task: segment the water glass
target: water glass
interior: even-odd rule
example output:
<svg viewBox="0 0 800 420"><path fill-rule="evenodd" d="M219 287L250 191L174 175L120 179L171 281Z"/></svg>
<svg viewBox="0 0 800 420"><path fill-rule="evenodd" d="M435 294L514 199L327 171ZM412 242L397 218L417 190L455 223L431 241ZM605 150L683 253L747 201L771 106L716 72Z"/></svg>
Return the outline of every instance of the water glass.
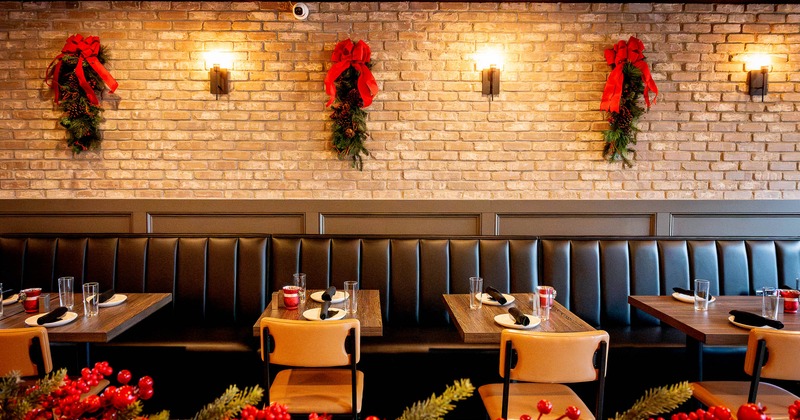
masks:
<svg viewBox="0 0 800 420"><path fill-rule="evenodd" d="M300 305L301 304L305 303L306 299L306 274L302 273L295 273L293 276L293 285L298 287L298 293Z"/></svg>
<svg viewBox="0 0 800 420"><path fill-rule="evenodd" d="M60 306L66 307L70 311L72 311L74 306L74 277L62 277L58 278L58 284L59 300Z"/></svg>
<svg viewBox="0 0 800 420"><path fill-rule="evenodd" d="M771 287L762 287L762 316L775 321L778 317L779 301L780 300L779 289Z"/></svg>
<svg viewBox="0 0 800 420"><path fill-rule="evenodd" d="M83 284L83 294L84 312L86 317L93 317L99 314L99 282L88 282Z"/></svg>
<svg viewBox="0 0 800 420"><path fill-rule="evenodd" d="M536 295L534 298L534 305L535 315L539 317L543 321L547 321L550 317L550 312L557 293L555 289L551 286L537 286L536 291Z"/></svg>
<svg viewBox="0 0 800 420"><path fill-rule="evenodd" d="M479 309L482 307L483 279L480 277L469 277L470 285L470 295L469 299L470 309Z"/></svg>
<svg viewBox="0 0 800 420"><path fill-rule="evenodd" d="M357 281L344 281L344 290L347 294L347 297L345 301L345 310L347 313L354 314L357 312L357 295L359 286Z"/></svg>
<svg viewBox="0 0 800 420"><path fill-rule="evenodd" d="M704 311L708 309L710 284L710 280L700 279L695 279L694 284L694 309L700 311Z"/></svg>

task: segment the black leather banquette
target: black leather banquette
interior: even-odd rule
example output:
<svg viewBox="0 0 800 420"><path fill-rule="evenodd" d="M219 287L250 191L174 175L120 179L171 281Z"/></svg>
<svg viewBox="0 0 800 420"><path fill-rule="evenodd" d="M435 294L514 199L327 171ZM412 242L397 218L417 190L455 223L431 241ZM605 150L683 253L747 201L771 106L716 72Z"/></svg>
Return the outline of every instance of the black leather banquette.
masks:
<svg viewBox="0 0 800 420"><path fill-rule="evenodd" d="M172 307L159 316L159 328L120 336L120 344L174 345L200 349L251 350L256 344L249 330L270 299L271 293L289 281L293 272L302 271L308 274L308 288L341 287L345 280L358 280L362 288L380 290L386 337L366 340L365 351L424 351L438 347L458 346L458 337L450 322L441 294L467 292L467 278L477 274L485 278L485 285L512 292L529 292L537 284L553 285L558 291L557 300L592 325L610 330L613 346L675 343L674 337L666 339L655 320L630 308L626 301L628 294L670 294L673 286L689 287L691 278L709 278L713 294L751 294L764 285L792 284L800 274L800 240L743 239L735 240L656 238L401 237L294 235L239 236L233 235L61 235L0 235L0 280L9 288L41 287L53 291L58 276L75 275L78 285L85 281L99 281L103 290L114 287L119 292L172 292Z"/></svg>

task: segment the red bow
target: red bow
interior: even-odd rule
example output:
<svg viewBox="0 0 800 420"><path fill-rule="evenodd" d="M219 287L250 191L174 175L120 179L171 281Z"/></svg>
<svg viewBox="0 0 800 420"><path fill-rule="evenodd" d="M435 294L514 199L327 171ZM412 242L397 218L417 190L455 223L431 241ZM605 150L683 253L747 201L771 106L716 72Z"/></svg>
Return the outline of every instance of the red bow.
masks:
<svg viewBox="0 0 800 420"><path fill-rule="evenodd" d="M60 97L60 92L58 80L62 62L61 58L65 55L77 56L78 60L75 69L75 73L81 86L92 104L98 105L99 102L91 86L86 79L83 67L83 61L86 60L98 75L113 93L118 86L117 82L113 77L104 67L97 58L100 48L99 37L95 36L84 38L80 33L69 37L60 54L51 62L49 67L55 63L55 67L52 74L53 76L52 87L55 94L54 102L58 105Z"/></svg>
<svg viewBox="0 0 800 420"><path fill-rule="evenodd" d="M338 43L335 48L332 55L332 61L335 63L325 77L324 81L326 92L330 97L329 101L326 103L326 107L332 104L336 96L336 91L335 80L346 70L352 65L359 73L357 85L364 107L369 106L378 91L378 86L374 77L366 65L370 60L371 51L368 45L360 40L354 44L349 38Z"/></svg>
<svg viewBox="0 0 800 420"><path fill-rule="evenodd" d="M641 70L644 87L643 95L645 100L646 106L649 108L651 104L649 96L650 90L655 94L652 103L655 104L658 93L658 89L652 77L649 69L643 55L644 45L640 40L631 36L627 43L620 40L613 48L605 50L605 57L608 64L612 66L612 71L609 76L603 92L600 109L612 112L619 112L620 101L622 93L623 81L623 68L626 62L630 63Z"/></svg>

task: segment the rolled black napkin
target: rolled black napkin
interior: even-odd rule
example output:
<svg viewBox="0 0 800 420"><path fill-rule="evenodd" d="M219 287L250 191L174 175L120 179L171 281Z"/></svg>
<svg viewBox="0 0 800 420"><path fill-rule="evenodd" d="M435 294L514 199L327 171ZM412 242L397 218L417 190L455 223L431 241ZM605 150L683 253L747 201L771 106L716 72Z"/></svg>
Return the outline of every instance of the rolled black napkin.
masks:
<svg viewBox="0 0 800 420"><path fill-rule="evenodd" d="M37 324L42 325L53 322L58 321L67 311L67 307L59 307L42 316L37 319Z"/></svg>
<svg viewBox="0 0 800 420"><path fill-rule="evenodd" d="M99 295L99 303L103 303L107 301L112 298L115 294L114 290L112 289L107 291L103 292Z"/></svg>
<svg viewBox="0 0 800 420"><path fill-rule="evenodd" d="M319 319L324 320L333 316L337 313L335 312L330 310L331 301L324 301L320 310Z"/></svg>
<svg viewBox="0 0 800 420"><path fill-rule="evenodd" d="M488 285L485 289L485 293L487 293L493 300L497 301L500 305L504 305L507 301L503 294L501 293L496 289Z"/></svg>
<svg viewBox="0 0 800 420"><path fill-rule="evenodd" d="M331 286L325 290L322 294L321 299L324 301L332 301L332 299L336 293L336 289L335 286Z"/></svg>
<svg viewBox="0 0 800 420"><path fill-rule="evenodd" d="M731 310L729 313L734 316L734 321L743 324L756 327L765 326L769 326L778 329L784 328L784 324L777 320L772 320L759 315L744 311L736 310Z"/></svg>
<svg viewBox="0 0 800 420"><path fill-rule="evenodd" d="M674 287L673 290L678 293L681 294L690 296L694 296L694 291L690 289L686 289L678 287Z"/></svg>
<svg viewBox="0 0 800 420"><path fill-rule="evenodd" d="M530 320L522 311L515 307L511 307L508 311L514 320L515 324L525 326L529 325Z"/></svg>
<svg viewBox="0 0 800 420"><path fill-rule="evenodd" d="M2 291L2 296L5 298L3 299L7 299L10 297L15 293L15 289L7 289Z"/></svg>

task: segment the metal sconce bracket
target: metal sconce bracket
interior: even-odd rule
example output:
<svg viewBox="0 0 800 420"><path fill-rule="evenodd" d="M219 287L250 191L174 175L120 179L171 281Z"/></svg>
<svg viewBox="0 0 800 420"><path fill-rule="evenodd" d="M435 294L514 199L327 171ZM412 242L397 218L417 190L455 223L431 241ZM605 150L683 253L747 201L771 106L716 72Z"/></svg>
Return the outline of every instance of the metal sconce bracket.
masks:
<svg viewBox="0 0 800 420"><path fill-rule="evenodd" d="M500 70L494 65L489 68L483 69L482 72L482 95L489 95L491 101L493 98L493 96L499 94L500 90Z"/></svg>
<svg viewBox="0 0 800 420"><path fill-rule="evenodd" d="M751 70L748 75L749 93L752 96L760 95L762 98L762 102L764 101L764 97L768 92L768 73L769 67L764 66L759 70Z"/></svg>
<svg viewBox="0 0 800 420"><path fill-rule="evenodd" d="M210 88L210 93L217 95L217 99L219 94L228 94L228 70L220 67L217 63L209 70Z"/></svg>

